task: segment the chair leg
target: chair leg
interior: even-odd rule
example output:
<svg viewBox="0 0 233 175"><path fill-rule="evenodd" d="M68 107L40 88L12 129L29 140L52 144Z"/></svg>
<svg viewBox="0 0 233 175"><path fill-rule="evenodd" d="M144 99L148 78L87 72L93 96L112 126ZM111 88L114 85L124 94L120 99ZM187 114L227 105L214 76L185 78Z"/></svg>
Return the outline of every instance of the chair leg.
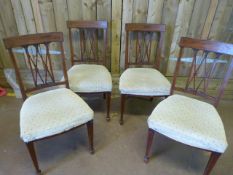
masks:
<svg viewBox="0 0 233 175"><path fill-rule="evenodd" d="M91 154L94 154L93 137L93 120L92 119L91 121L87 122L86 126L87 125L88 136L89 142L89 149Z"/></svg>
<svg viewBox="0 0 233 175"><path fill-rule="evenodd" d="M221 155L221 153L213 152L212 151L208 162L203 175L209 175L211 171L215 165L217 161Z"/></svg>
<svg viewBox="0 0 233 175"><path fill-rule="evenodd" d="M144 162L147 163L148 163L150 156L149 156L152 144L154 133L154 131L153 130L149 128L148 131L147 141L146 152L144 158Z"/></svg>
<svg viewBox="0 0 233 175"><path fill-rule="evenodd" d="M33 142L29 142L24 144L26 144L26 145L32 160L37 173L40 174L41 172L41 170L39 168L37 159L34 147L34 143Z"/></svg>
<svg viewBox="0 0 233 175"><path fill-rule="evenodd" d="M121 94L121 114L120 121L120 125L123 125L124 121L123 120L123 116L125 104L125 100L126 96L125 94Z"/></svg>
<svg viewBox="0 0 233 175"><path fill-rule="evenodd" d="M106 93L103 93L103 98L105 101L106 97Z"/></svg>
<svg viewBox="0 0 233 175"><path fill-rule="evenodd" d="M111 92L107 92L109 93L105 93L107 97L106 103L107 107L107 113L106 120L109 121L110 121L110 113L111 99Z"/></svg>

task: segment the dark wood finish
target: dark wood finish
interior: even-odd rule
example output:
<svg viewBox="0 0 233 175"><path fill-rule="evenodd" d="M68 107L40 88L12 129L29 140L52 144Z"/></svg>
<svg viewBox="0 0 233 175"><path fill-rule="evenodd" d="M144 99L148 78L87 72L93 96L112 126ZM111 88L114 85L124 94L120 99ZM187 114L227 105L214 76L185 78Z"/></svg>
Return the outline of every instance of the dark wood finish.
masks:
<svg viewBox="0 0 233 175"><path fill-rule="evenodd" d="M215 165L217 161L221 155L220 153L212 152L211 153L209 160L207 164L203 175L209 175L211 171Z"/></svg>
<svg viewBox="0 0 233 175"><path fill-rule="evenodd" d="M183 37L182 37L180 41L179 46L182 48L191 48L201 50L210 51L208 52L213 52L221 54L225 54L232 55L233 53L233 44L216 41L210 40L202 40L193 38Z"/></svg>
<svg viewBox="0 0 233 175"><path fill-rule="evenodd" d="M88 136L89 140L89 149L91 154L94 154L93 137L94 139L93 130L93 120L92 119L91 121L87 122L86 126L87 125Z"/></svg>
<svg viewBox="0 0 233 175"><path fill-rule="evenodd" d="M162 51L164 36L165 28L166 28L164 24L156 24L136 23L128 23L125 25L126 35L125 56L125 69L126 69L132 66L137 67L141 67L146 66L154 68L158 70L160 70L160 66L162 61L163 56ZM153 97L165 97L163 96L142 96L130 94L121 94L121 112L120 123L122 126L124 122L123 119L125 100L129 97L142 97L144 98L153 100ZM130 33L136 34L136 39L134 50L130 49L130 45L132 41L130 37ZM136 56L135 61L131 61L130 56L131 51L132 52L136 52ZM152 61L152 57L151 52L154 51L155 48L156 52L154 61ZM156 47L152 49L152 41L154 41L155 40L157 42ZM154 34L158 34L157 37L153 37Z"/></svg>
<svg viewBox="0 0 233 175"><path fill-rule="evenodd" d="M63 44L63 33L59 32L54 32L50 33L44 33L28 35L5 38L4 41L5 46L8 50L15 69L16 75L20 88L23 99L25 101L27 97L27 93L32 92L39 91L46 88L54 86L63 85L67 88L69 88L68 78L67 74ZM18 63L24 59L20 58L17 58L13 51L13 49L17 47L23 48L25 52L25 57L28 62L29 68L32 75L34 87L25 87L22 80L22 77ZM63 73L64 77L64 81L56 81L54 75L54 71L50 53L49 46L52 43L58 43L60 51L60 55ZM39 139L36 139L30 142L25 143L29 152L35 168L37 173L41 173L36 156L36 153L34 147L34 142L46 139L59 135L63 134L79 127L79 126L76 127L61 133ZM87 122L88 129L88 133L90 144L91 153L95 152L94 151L93 144L93 121ZM38 61L41 61L44 70L38 68ZM32 45L35 49L35 53L30 53L29 49ZM41 52L40 46L43 45L45 49L45 54Z"/></svg>
<svg viewBox="0 0 233 175"><path fill-rule="evenodd" d="M70 28L93 28L106 29L108 28L107 21L84 21L70 20L72 21L67 21L67 27Z"/></svg>
<svg viewBox="0 0 233 175"><path fill-rule="evenodd" d="M20 37L16 36L3 39L6 49L8 49L25 46L32 45L43 44L53 42L63 42L63 36L62 32L52 32L48 33L40 33L36 34L22 35Z"/></svg>
<svg viewBox="0 0 233 175"><path fill-rule="evenodd" d="M107 33L108 25L107 21L67 21L67 25L69 32L70 54L71 52L71 64L73 65L77 63L78 64L82 63L101 64L105 66L106 66L106 62L107 40ZM97 94L103 94L104 98L107 97L106 103L107 109L106 121L110 121L110 112L111 96L111 92L90 92L86 93L82 92L75 92L80 95ZM73 32L79 32L79 36L80 38L79 42L80 46L80 57L76 55L75 56L73 43L74 39L72 36ZM103 53L101 56L98 52L99 48L98 43L98 31L102 31L103 33ZM88 48L87 45L88 41L91 47L92 48Z"/></svg>
<svg viewBox="0 0 233 175"><path fill-rule="evenodd" d="M146 152L144 158L144 162L147 163L148 163L149 159L150 152L153 140L154 135L154 131L153 130L149 128L148 131L147 141Z"/></svg>
<svg viewBox="0 0 233 175"><path fill-rule="evenodd" d="M41 170L39 168L37 159L34 146L34 142L28 142L30 143L26 143L27 148L33 163L37 173L39 173L37 174L41 173Z"/></svg>
<svg viewBox="0 0 233 175"><path fill-rule="evenodd" d="M126 95L125 94L121 94L121 114L120 121L120 125L123 125L124 122L123 117L125 105Z"/></svg>
<svg viewBox="0 0 233 175"><path fill-rule="evenodd" d="M233 67L233 44L230 44L221 42L206 40L202 40L190 38L182 37L179 44L181 49L179 55L175 70L171 91L171 95L176 91L180 91L203 97L211 101L215 107L217 106L224 92L224 90L232 73ZM220 86L216 96L212 96L208 94L208 89L214 70L215 70L218 59L219 61L221 56L227 56L223 59L229 59L230 64L229 64L226 72L222 82ZM193 58L191 66L189 71L189 75L187 79L185 87L180 87L176 86L176 79L179 73L179 69L181 64L181 59L183 55L184 49L191 48L193 51ZM214 54L215 56L214 60L209 69L207 68L207 64L211 65L207 61L209 54ZM202 52L201 61L199 65L197 62L197 52ZM204 75L198 76L199 71L201 66L204 66ZM198 77L202 79L200 82L195 81Z"/></svg>
<svg viewBox="0 0 233 175"><path fill-rule="evenodd" d="M106 94L103 94L103 99L106 99Z"/></svg>
<svg viewBox="0 0 233 175"><path fill-rule="evenodd" d="M217 161L221 155L221 153L213 152L209 150L197 148L197 150L198 149L212 153L210 155L210 156L209 160L205 168L203 175L210 175L211 170L213 169ZM148 130L148 134L146 148L146 152L144 158L144 162L147 163L149 162L150 156L151 147L153 142L153 137L156 131L153 130L149 128ZM191 146L186 144L184 144L184 145L194 148L196 148L196 147ZM168 137L164 135L164 136L168 138ZM161 133L156 132L159 134Z"/></svg>
<svg viewBox="0 0 233 175"><path fill-rule="evenodd" d="M126 35L125 58L125 69L133 65L136 66L142 66L149 65L159 70L162 57L162 47L164 38L165 26L166 25L160 24L155 24L135 23L128 23L125 25ZM136 49L136 61L132 62L129 54L133 51L131 50L130 49L130 43L132 42L129 36L130 34L131 33L137 34L136 35L136 41L135 45ZM154 62L151 62L151 57L152 47L151 49L153 39L152 37L156 33L158 34L157 41L156 53Z"/></svg>
<svg viewBox="0 0 233 175"><path fill-rule="evenodd" d="M161 32L165 32L165 25L161 24L156 24L140 23L127 23L125 26L125 30L128 31L138 31L136 32L140 31L147 32L145 31L150 32L155 32L159 31Z"/></svg>
<svg viewBox="0 0 233 175"><path fill-rule="evenodd" d="M107 113L107 115L106 120L109 121L110 121L110 113L111 99L111 92L107 93L106 93L105 97L106 96Z"/></svg>
<svg viewBox="0 0 233 175"><path fill-rule="evenodd" d="M69 32L70 49L71 55L71 61L73 66L76 63L90 63L101 64L106 65L106 61L107 41L107 27L108 29L107 21L67 21L67 25ZM74 49L73 42L74 38L72 38L72 33L75 32L79 32L79 36L80 38L79 42L80 46L80 53L81 53L80 57L74 54ZM102 31L103 33L103 38L104 44L103 55L99 55L98 50L99 50L98 43L98 31ZM90 48L86 47L89 42Z"/></svg>
<svg viewBox="0 0 233 175"><path fill-rule="evenodd" d="M202 97L213 102L214 106L218 105L221 97L223 94L228 81L232 73L233 67L233 44L224 43L215 41L205 40L194 39L190 38L182 37L180 41L180 50L176 66L172 85L171 90L171 95L175 91L179 91ZM218 61L222 55L226 55L229 57L224 57L224 59L229 59L229 64L227 69L223 78L223 82L221 83L218 91L216 97L208 95L208 87L211 80L211 76L216 66L217 59ZM176 79L178 75L181 64L181 59L183 56L185 48L191 48L193 51L193 59L190 68L188 77L184 87L176 87ZM203 175L209 175L214 166L221 155L221 153L215 152L210 151L212 150L208 150L200 149L206 151L211 152L211 154ZM151 145L152 132L153 130L149 129L147 145L145 157L145 162L148 162L149 158L149 153ZM204 68L204 75L199 83L195 81L197 77L199 69L203 64ZM209 69L207 71L207 61L209 53L215 54L214 60ZM200 50L201 52L201 56L198 57L202 60L197 65L197 57ZM201 87L202 84L202 89Z"/></svg>
<svg viewBox="0 0 233 175"><path fill-rule="evenodd" d="M45 33L26 35L22 36L5 38L4 43L9 52L12 61L15 69L17 80L18 80L23 99L24 101L27 97L27 93L32 92L38 91L48 87L56 86L61 85L65 85L68 89L69 87L66 69L64 50L63 47L63 34L60 32L54 32L52 33ZM23 85L22 76L19 67L18 62L24 59L17 59L13 51L13 48L17 48L19 47L23 48L25 52L25 60L27 60L29 65L29 69L31 73L34 83L34 87L26 87ZM52 43L58 43L60 47L61 51L60 60L61 58L63 73L64 71L64 81L56 81L54 75L54 71L50 55L50 51L49 46ZM38 64L39 60L43 66L43 70L38 69ZM33 47L35 51L35 54L30 53L29 48ZM41 47L45 47L45 56L41 52ZM43 76L41 72L45 73Z"/></svg>

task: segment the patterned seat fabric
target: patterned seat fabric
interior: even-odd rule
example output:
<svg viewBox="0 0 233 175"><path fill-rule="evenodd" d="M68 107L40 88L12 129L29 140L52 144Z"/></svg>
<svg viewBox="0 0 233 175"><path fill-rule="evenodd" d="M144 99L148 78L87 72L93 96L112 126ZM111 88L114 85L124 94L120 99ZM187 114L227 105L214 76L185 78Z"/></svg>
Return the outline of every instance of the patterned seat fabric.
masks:
<svg viewBox="0 0 233 175"><path fill-rule="evenodd" d="M52 90L34 95L30 97L24 102L20 112L20 135L24 142L29 142L38 139L57 134L73 128L83 124L93 119L94 114L92 110L80 97L70 90L65 88L59 88L61 89Z"/></svg>
<svg viewBox="0 0 233 175"><path fill-rule="evenodd" d="M180 95L172 95L158 104L148 119L148 124L150 128L168 137L177 141L191 146L216 152L223 153L227 147L227 144L224 127L221 119L219 115L214 106L204 102L191 98Z"/></svg>
<svg viewBox="0 0 233 175"><path fill-rule="evenodd" d="M68 71L68 77L69 81L70 89L75 92L110 92L112 89L112 81L110 73L103 65L87 64L82 64L78 65L75 65L71 67Z"/></svg>
<svg viewBox="0 0 233 175"><path fill-rule="evenodd" d="M170 94L170 90L171 86L170 82L167 80L165 76L161 74L158 70L151 68L127 68L123 73L120 78L119 88L122 94L142 95L149 96L165 96Z"/></svg>

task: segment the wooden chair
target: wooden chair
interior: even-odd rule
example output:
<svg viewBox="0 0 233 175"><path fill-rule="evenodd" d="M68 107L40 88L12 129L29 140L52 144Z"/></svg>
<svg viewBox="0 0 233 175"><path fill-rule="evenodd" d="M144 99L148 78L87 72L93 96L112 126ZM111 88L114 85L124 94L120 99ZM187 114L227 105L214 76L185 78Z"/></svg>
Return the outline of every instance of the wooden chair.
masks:
<svg viewBox="0 0 233 175"><path fill-rule="evenodd" d="M126 34L125 63L125 70L122 74L120 78L119 85L121 96L121 113L120 124L123 125L123 117L125 102L126 98L130 96L148 97L152 99L155 97L167 97L170 93L171 84L166 78L159 70L162 59L162 48L164 36L165 29L165 25L161 24L151 24L133 23L129 23L125 25Z"/></svg>
<svg viewBox="0 0 233 175"><path fill-rule="evenodd" d="M109 121L110 119L110 114L109 116L111 98L112 84L111 74L110 73L105 66L106 66L107 37L107 21L67 21L67 26L69 30L70 50L72 67L68 71L68 75L69 83L71 90L81 95L96 94L103 94L105 99L107 98L106 102L107 108L107 113L106 120ZM80 44L76 47L76 51L80 51L80 54L75 54L75 49L74 45L77 38L75 38L75 33L79 38L78 43ZM103 43L101 43L101 33L103 37Z"/></svg>
<svg viewBox="0 0 233 175"><path fill-rule="evenodd" d="M212 101L213 105L193 98L181 95L172 95L158 104L148 119L148 124L149 128L148 133L147 146L144 161L148 162L149 158L149 154L154 133L157 132L169 138L186 145L210 152L211 153L209 161L204 171L204 175L209 175L212 169L220 156L227 149L227 142L224 127L220 116L215 108L219 103L220 98L223 94L224 90L231 75L233 67L233 45L225 43L207 40L202 40L182 37L179 44L181 48L176 66L171 91L171 95L176 91L180 91L183 93L188 93L194 96L199 96L208 101ZM177 85L177 78L181 64L181 59L183 59L183 53L187 53L187 49L190 50L193 56L189 68L189 74L186 80L184 87ZM226 71L222 82L216 92L216 96L213 96L208 89L211 84L211 80L216 68L220 62L226 61L230 64L226 64Z"/></svg>
<svg viewBox="0 0 233 175"><path fill-rule="evenodd" d="M68 81L65 62L65 57L63 49L63 34L59 32L52 33L45 33L28 35L5 38L4 41L5 46L8 50L15 69L16 75L24 102L20 112L20 135L27 147L37 173L42 172L39 168L34 147L35 142L55 136L66 132L79 126L86 124L88 133L91 154L94 152L93 145L93 112L87 104L78 96L69 89ZM61 51L58 57L62 64L62 70L64 74L64 81L57 80L53 66L51 52L51 47L54 47L54 43L57 43L57 48ZM20 66L26 59L26 64L27 64L33 80L33 84L30 87L26 86L21 73ZM14 49L19 48L23 50L24 52L25 59L16 55ZM67 88L62 87L51 90L45 91L45 89L63 85ZM44 91L27 97L27 93L33 93L41 91L42 90Z"/></svg>

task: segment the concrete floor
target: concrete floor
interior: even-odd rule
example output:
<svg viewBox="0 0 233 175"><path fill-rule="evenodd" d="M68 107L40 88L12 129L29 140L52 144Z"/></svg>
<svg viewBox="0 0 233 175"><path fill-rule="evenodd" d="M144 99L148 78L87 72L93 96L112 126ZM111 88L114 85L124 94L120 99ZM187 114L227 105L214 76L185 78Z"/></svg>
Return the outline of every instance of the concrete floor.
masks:
<svg viewBox="0 0 233 175"><path fill-rule="evenodd" d="M91 99L87 101L95 112L94 129L94 141L96 153L91 156L88 151L88 147L86 127L82 127L63 135L47 140L41 141L36 144L36 149L39 161L39 165L44 174L53 175L72 175L76 174L81 175L177 175L201 175L207 162L209 153L194 149L168 139L160 135L155 135L152 151L152 158L148 164L144 164L143 159L145 148L147 132L147 118L159 100L151 102L141 99L128 99L127 104L124 126L119 126L119 99L115 98L112 103L111 118L110 122L105 122L105 106L103 100ZM0 175L25 175L34 174L34 168L28 153L24 144L19 137L19 112L22 101L13 97L0 97ZM224 123L229 146L227 150L219 160L211 175L233 175L233 115L233 101L222 101L218 109Z"/></svg>

